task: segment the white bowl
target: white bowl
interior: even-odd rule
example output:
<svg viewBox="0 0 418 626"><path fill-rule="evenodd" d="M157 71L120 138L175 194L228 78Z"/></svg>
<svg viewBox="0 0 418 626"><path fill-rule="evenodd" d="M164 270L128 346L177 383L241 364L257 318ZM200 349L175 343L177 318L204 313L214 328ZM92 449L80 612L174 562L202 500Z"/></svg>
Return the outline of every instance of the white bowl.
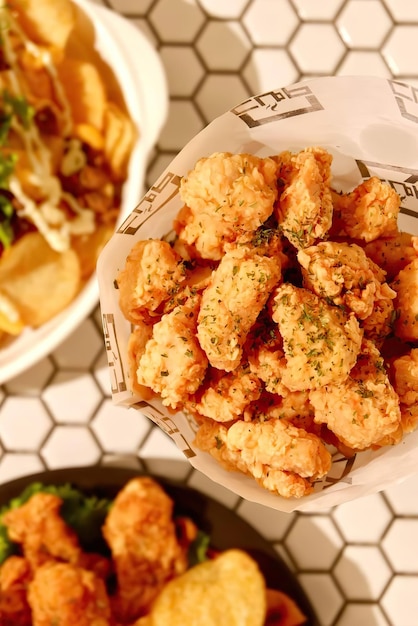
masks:
<svg viewBox="0 0 418 626"><path fill-rule="evenodd" d="M168 93L163 66L157 53L142 33L132 24L114 12L85 0L73 0L80 10L80 15L88 18L90 28L94 24L94 39L95 49L116 74L121 89L128 109L139 130L139 137L131 156L128 179L123 188L122 203L119 222L123 220L136 205L143 194L147 158L158 137L159 133L166 118L168 103ZM33 365L52 351L75 330L78 325L88 316L97 304L99 295L96 275L93 275L75 300L65 310L38 329L25 329L23 333L0 350L0 385Z"/></svg>

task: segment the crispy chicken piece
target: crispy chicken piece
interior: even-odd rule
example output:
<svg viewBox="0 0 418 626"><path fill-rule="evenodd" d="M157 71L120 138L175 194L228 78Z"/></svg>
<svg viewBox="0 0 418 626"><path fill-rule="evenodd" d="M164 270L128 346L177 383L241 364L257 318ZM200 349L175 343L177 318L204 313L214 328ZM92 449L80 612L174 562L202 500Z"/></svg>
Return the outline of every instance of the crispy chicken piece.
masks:
<svg viewBox="0 0 418 626"><path fill-rule="evenodd" d="M126 260L124 268L118 273L117 282L119 290L119 306L126 319L135 324L142 321L144 317L144 313L155 312L165 300L169 299L179 289L179 285L185 280L185 269L183 261L179 254L173 250L167 242L159 240L138 241L132 248Z"/></svg>
<svg viewBox="0 0 418 626"><path fill-rule="evenodd" d="M418 257L401 270L391 284L397 295L394 302L397 313L397 317L394 323L395 335L404 341L417 341L418 339Z"/></svg>
<svg viewBox="0 0 418 626"><path fill-rule="evenodd" d="M224 252L225 244L233 242L244 232L256 230L272 214L274 203L277 197L276 176L276 164L272 159L259 157L248 154L232 154L228 152L217 152L208 157L198 160L195 166L181 182L180 195L185 205L177 217L174 226L181 242L195 249L196 255L206 259L220 260Z"/></svg>
<svg viewBox="0 0 418 626"><path fill-rule="evenodd" d="M383 359L372 341L364 340L361 352L355 365L345 380L336 382L310 392L310 399L315 411L315 422L324 423L346 446L359 450L398 443L402 435L401 416L399 405L399 398L391 384L385 369Z"/></svg>
<svg viewBox="0 0 418 626"><path fill-rule="evenodd" d="M28 600L31 607L33 619L33 626L50 626L54 624L61 626L113 626L110 604L104 581L92 572L69 563L56 563L45 564L36 570L28 591Z"/></svg>
<svg viewBox="0 0 418 626"><path fill-rule="evenodd" d="M279 332L277 324L272 319L267 306L262 312L248 334L246 342L244 346L244 356L248 361L250 371L263 381L267 392L281 396L286 395L290 391L281 383L281 372L286 366L286 361L283 348L283 340Z"/></svg>
<svg viewBox="0 0 418 626"><path fill-rule="evenodd" d="M404 435L412 432L417 429L418 425L418 404L411 405L407 405L400 403L401 417L401 422Z"/></svg>
<svg viewBox="0 0 418 626"><path fill-rule="evenodd" d="M76 533L66 525L59 512L63 501L53 494L43 493L36 493L23 505L15 509L11 509L4 514L2 521L8 530L8 534L11 540L22 545L23 553L33 570L49 561L62 560L74 563L78 562L81 554L81 550Z"/></svg>
<svg viewBox="0 0 418 626"><path fill-rule="evenodd" d="M148 477L138 477L129 481L118 494L108 514L103 527L103 535L110 548L117 578L117 590L112 605L116 619L123 623L133 622L147 612L151 604L167 581L184 571L187 566L187 555L176 538L176 528L172 518L173 512L173 502L158 483Z"/></svg>
<svg viewBox="0 0 418 626"><path fill-rule="evenodd" d="M351 192L347 194L340 194L334 191L332 193L332 198L334 209L334 220L332 228L332 233L339 236L347 236L353 239L358 239L369 242L380 237L389 237L397 234L397 220L400 207L400 197L394 189L388 184L375 177L371 177L360 184Z"/></svg>
<svg viewBox="0 0 418 626"><path fill-rule="evenodd" d="M286 367L286 360L284 352L281 348L274 349L266 345L261 345L256 349L251 351L248 357L249 364L251 372L258 376L258 378L264 382L266 390L273 394L284 395L288 394L288 390L282 382L282 372Z"/></svg>
<svg viewBox="0 0 418 626"><path fill-rule="evenodd" d="M208 452L229 470L241 471L254 477L261 486L284 497L301 497L312 492L312 481L325 475L331 467L331 455L317 436L294 426L285 420L271 419L266 421L245 422L240 420L232 424L229 428L212 420L205 420L199 427L195 441L196 446Z"/></svg>
<svg viewBox="0 0 418 626"><path fill-rule="evenodd" d="M22 557L12 555L0 566L0 622L1 626L32 626L32 619L31 610L27 598L27 587L32 577L32 573L30 565L28 561Z"/></svg>
<svg viewBox="0 0 418 626"><path fill-rule="evenodd" d="M358 319L364 320L372 314L376 301L393 299L397 295L385 282L385 272L369 259L362 248L355 244L340 242L326 241L298 252L298 259L303 271L304 285L318 295L331 301L337 306L343 306L354 312Z"/></svg>
<svg viewBox="0 0 418 626"><path fill-rule="evenodd" d="M405 232L397 232L393 237L380 237L368 243L364 246L364 250L369 258L382 269L385 271L387 280L392 280L399 272L402 269L418 256L418 237Z"/></svg>
<svg viewBox="0 0 418 626"><path fill-rule="evenodd" d="M251 373L248 367L240 366L235 371L228 373L220 372L217 376L216 369L212 379L208 380L205 384L201 394L199 392L199 399L191 404L185 405L192 413L209 417L220 422L228 422L241 417L249 404L259 398L262 390L262 385L258 377Z"/></svg>
<svg viewBox="0 0 418 626"><path fill-rule="evenodd" d="M144 322L138 322L137 325L131 333L129 337L127 351L130 379L130 384L132 391L142 397L144 400L148 398L152 395L152 391L147 387L138 383L137 378L137 372L139 361L144 353L147 342L152 338L153 326Z"/></svg>
<svg viewBox="0 0 418 626"><path fill-rule="evenodd" d="M147 342L143 353L138 362L137 377L137 384L149 387L155 392L161 395L163 404L175 409L187 400L188 396L197 390L204 378L208 363L206 356L199 344L196 335L196 326L200 300L198 296L174 308L172 312L166 314L153 326L153 335Z"/></svg>
<svg viewBox="0 0 418 626"><path fill-rule="evenodd" d="M275 210L278 221L283 233L298 250L314 244L318 240L323 239L327 234L331 226L333 208L330 188L332 155L320 147L312 147L295 154L284 152L275 157L279 165L278 176L284 187Z"/></svg>
<svg viewBox="0 0 418 626"><path fill-rule="evenodd" d="M362 333L358 322L353 313L348 313L337 307L332 306L308 290L285 283L278 288L272 302L273 320L277 323L283 339L283 345L287 364L280 373L281 381L291 392L317 388L334 382L338 384L346 378L355 363L361 347Z"/></svg>
<svg viewBox="0 0 418 626"><path fill-rule="evenodd" d="M231 250L224 255L217 269L213 272L211 282L203 293L198 319L197 335L200 343L212 366L228 372L234 370L240 363L244 344L248 334L265 304L273 288L281 279L281 267L278 259L260 255L256 248L252 249L243 247Z"/></svg>
<svg viewBox="0 0 418 626"><path fill-rule="evenodd" d="M414 348L406 355L396 358L392 361L392 365L394 376L393 385L400 399L401 403L405 404L409 406L414 405L418 405L418 348Z"/></svg>

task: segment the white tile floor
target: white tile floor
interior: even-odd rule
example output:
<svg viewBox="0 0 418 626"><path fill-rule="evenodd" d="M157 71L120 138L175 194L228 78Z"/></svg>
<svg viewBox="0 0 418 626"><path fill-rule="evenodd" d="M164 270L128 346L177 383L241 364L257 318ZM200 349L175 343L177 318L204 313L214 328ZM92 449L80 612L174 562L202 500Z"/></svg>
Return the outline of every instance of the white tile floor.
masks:
<svg viewBox="0 0 418 626"><path fill-rule="evenodd" d="M163 458L179 459L177 479L189 478L189 484L213 496L237 511L269 539L293 570L315 606L321 626L418 626L418 476L384 491L319 514L277 513L241 500L195 472L190 475L190 468L172 442L141 414L112 406L98 309L47 359L0 387L0 482L48 468L101 463L145 467L150 471L164 471ZM149 165L147 181L150 185L187 141L216 116L252 94L285 85L305 77L328 74L369 74L396 78L418 87L418 0L94 0L126 16L142 30L159 51L166 71L170 96L169 115Z"/></svg>

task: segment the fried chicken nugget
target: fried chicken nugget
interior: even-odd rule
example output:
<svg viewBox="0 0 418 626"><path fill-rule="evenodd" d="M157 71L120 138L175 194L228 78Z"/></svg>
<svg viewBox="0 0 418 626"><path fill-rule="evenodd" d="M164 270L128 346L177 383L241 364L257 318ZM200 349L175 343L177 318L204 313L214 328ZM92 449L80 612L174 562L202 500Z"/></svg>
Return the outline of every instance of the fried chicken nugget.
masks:
<svg viewBox="0 0 418 626"><path fill-rule="evenodd" d="M315 294L304 288L298 288L288 282L277 288L272 304L272 318L277 323L283 339L283 345L287 364L278 374L283 384L291 391L299 391L318 388L333 382L338 383L346 378L355 363L361 347L362 331L353 313L347 313L338 307L332 306Z"/></svg>
<svg viewBox="0 0 418 626"><path fill-rule="evenodd" d="M81 551L76 533L68 527L60 515L62 500L55 495L41 492L33 495L26 503L19 507L8 511L4 515L2 520L7 529L11 540L22 545L23 553L34 570L46 562L60 559L74 564L80 559Z"/></svg>
<svg viewBox="0 0 418 626"><path fill-rule="evenodd" d="M388 184L375 177L371 177L360 184L351 192L347 194L340 194L332 191L332 198L334 210L334 220L332 228L332 233L339 236L347 236L353 239L358 239L369 242L380 237L387 237L395 235L398 229L397 222L400 206L400 197L394 189Z"/></svg>
<svg viewBox="0 0 418 626"><path fill-rule="evenodd" d="M217 152L208 157L199 159L194 168L181 180L180 195L185 206L177 217L174 226L180 241L194 248L201 258L217 260L221 259L227 243L234 242L242 233L254 231L272 215L274 203L277 197L276 174L276 164L271 158L262 158L249 154L232 154L228 152Z"/></svg>
<svg viewBox="0 0 418 626"><path fill-rule="evenodd" d="M392 361L392 366L394 373L393 385L402 403L410 406L418 403L418 348L414 348L407 354L397 358Z"/></svg>
<svg viewBox="0 0 418 626"><path fill-rule="evenodd" d="M140 396L145 400L152 395L152 391L147 387L138 383L137 378L137 370L140 359L144 353L147 342L152 338L153 329L152 325L141 321L136 326L130 334L127 349L127 353L131 383L131 387L132 391Z"/></svg>
<svg viewBox="0 0 418 626"><path fill-rule="evenodd" d="M29 562L23 557L12 555L0 566L0 622L1 626L32 626L32 619L31 610L27 598L27 587L32 577L32 571Z"/></svg>
<svg viewBox="0 0 418 626"><path fill-rule="evenodd" d="M351 448L359 450L398 443L402 435L401 416L399 405L399 398L391 384L379 351L371 341L364 340L358 360L345 381L336 381L323 387L310 392L309 397L315 411L315 422L325 424L343 443Z"/></svg>
<svg viewBox="0 0 418 626"><path fill-rule="evenodd" d="M186 406L191 412L208 417L220 422L228 422L238 418L243 414L247 406L259 398L262 390L262 385L258 377L251 373L248 367L240 366L234 371L226 374L222 372L221 376L214 376L214 379L208 381L203 390L198 401L190 403Z"/></svg>
<svg viewBox="0 0 418 626"><path fill-rule="evenodd" d="M183 260L178 253L174 251L168 243L163 240L151 240L139 241L132 247L126 260L124 268L120 271L117 277L117 283L119 290L119 306L126 319L134 324L143 321L144 312L155 312L164 301L168 299L178 290L180 285L185 278L185 271Z"/></svg>
<svg viewBox="0 0 418 626"><path fill-rule="evenodd" d="M418 337L418 256L400 271L390 286L396 291L395 306L397 312L397 316L394 325L395 335L404 341L417 341Z"/></svg>
<svg viewBox="0 0 418 626"><path fill-rule="evenodd" d="M117 495L104 523L103 535L111 551L117 578L117 590L112 602L113 610L117 620L121 622L132 622L147 612L151 604L165 584L176 575L182 573L187 568L187 558L177 539L175 525L172 518L173 510L173 502L160 485L149 477L138 477L129 481Z"/></svg>
<svg viewBox="0 0 418 626"><path fill-rule="evenodd" d="M318 295L331 301L337 306L343 306L354 312L357 318L362 321L362 327L366 336L377 341L382 339L390 333L394 312L393 301L397 294L385 281L385 274L383 270L367 257L363 249L357 245L344 242L322 242L298 252L298 259L302 269L304 285Z"/></svg>
<svg viewBox="0 0 418 626"><path fill-rule="evenodd" d="M110 604L104 581L92 572L69 563L61 563L57 562L43 565L35 571L33 580L29 583L28 599L32 612L33 626L50 626L54 624L61 626L113 626Z"/></svg>
<svg viewBox="0 0 418 626"><path fill-rule="evenodd" d="M283 233L298 250L314 244L318 240L325 237L331 227L333 210L332 199L330 188L332 155L320 147L311 147L294 154L283 152L275 158L279 165L278 176L284 187L275 209L276 216Z"/></svg>
<svg viewBox="0 0 418 626"><path fill-rule="evenodd" d="M254 477L261 486L284 497L301 497L312 492L312 481L325 475L331 467L331 455L318 437L281 419L271 419L264 421L245 422L241 420L234 422L229 428L212 420L205 420L200 424L195 441L197 447L208 452L229 470L237 470Z"/></svg>
<svg viewBox="0 0 418 626"><path fill-rule="evenodd" d="M399 272L402 269L418 256L418 237L406 232L397 232L394 236L388 237L380 237L368 243L364 246L364 250L369 258L382 269L385 271L387 281L392 280Z"/></svg>
<svg viewBox="0 0 418 626"><path fill-rule="evenodd" d="M418 404L411 405L407 405L400 403L401 416L401 420L403 432L405 434L412 432L417 429L418 425Z"/></svg>
<svg viewBox="0 0 418 626"><path fill-rule="evenodd" d="M188 300L185 304L177 306L169 313L163 315L160 321L154 324L152 337L146 342L144 351L138 362L138 368L136 374L136 382L140 385L144 385L161 395L163 404L175 409L188 399L189 395L194 393L203 381L208 364L208 360L197 339L196 334L197 315L199 310L200 298L197 296Z"/></svg>
<svg viewBox="0 0 418 626"><path fill-rule="evenodd" d="M281 278L281 268L279 259L260 255L257 248L251 249L244 246L226 252L212 276L210 283L203 293L198 319L197 334L200 344L212 366L228 372L233 370L240 364L244 344L248 334L265 304L272 290Z"/></svg>

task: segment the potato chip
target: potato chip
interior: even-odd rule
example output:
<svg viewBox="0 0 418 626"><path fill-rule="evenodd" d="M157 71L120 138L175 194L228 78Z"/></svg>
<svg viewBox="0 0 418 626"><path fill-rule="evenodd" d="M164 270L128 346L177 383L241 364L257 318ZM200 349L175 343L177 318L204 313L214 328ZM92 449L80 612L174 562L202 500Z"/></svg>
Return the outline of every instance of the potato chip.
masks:
<svg viewBox="0 0 418 626"><path fill-rule="evenodd" d="M76 16L76 10L74 4L69 0L9 0L8 5L19 14L19 20L30 37L41 43L53 45L60 48L64 48L75 24Z"/></svg>
<svg viewBox="0 0 418 626"><path fill-rule="evenodd" d="M26 235L4 253L0 260L0 292L7 296L19 312L23 322L26 326L37 327L46 322L65 308L74 298L80 288L80 265L78 257L74 250L70 249L62 253L52 250L39 232L33 232Z"/></svg>
<svg viewBox="0 0 418 626"><path fill-rule="evenodd" d="M136 131L130 119L116 104L109 102L106 108L104 117L105 151L105 155L116 178L123 179L127 173L127 164L136 136Z"/></svg>
<svg viewBox="0 0 418 626"><path fill-rule="evenodd" d="M74 135L83 142L90 146L92 148L96 150L103 150L104 146L104 137L99 130L91 125L82 123L74 125Z"/></svg>
<svg viewBox="0 0 418 626"><path fill-rule="evenodd" d="M0 333L6 333L10 335L18 335L23 330L24 324L17 308L6 295L0 293Z"/></svg>
<svg viewBox="0 0 418 626"><path fill-rule="evenodd" d="M206 561L188 570L183 574L168 583L157 598L145 624L152 626L192 626L196 624L200 626L263 626L266 614L266 592L264 578L254 560L245 552L231 548L213 560Z"/></svg>
<svg viewBox="0 0 418 626"><path fill-rule="evenodd" d="M104 116L107 98L106 89L100 73L95 65L75 58L65 58L57 66L57 73L65 92L70 105L74 124L88 124L99 130L103 130Z"/></svg>

